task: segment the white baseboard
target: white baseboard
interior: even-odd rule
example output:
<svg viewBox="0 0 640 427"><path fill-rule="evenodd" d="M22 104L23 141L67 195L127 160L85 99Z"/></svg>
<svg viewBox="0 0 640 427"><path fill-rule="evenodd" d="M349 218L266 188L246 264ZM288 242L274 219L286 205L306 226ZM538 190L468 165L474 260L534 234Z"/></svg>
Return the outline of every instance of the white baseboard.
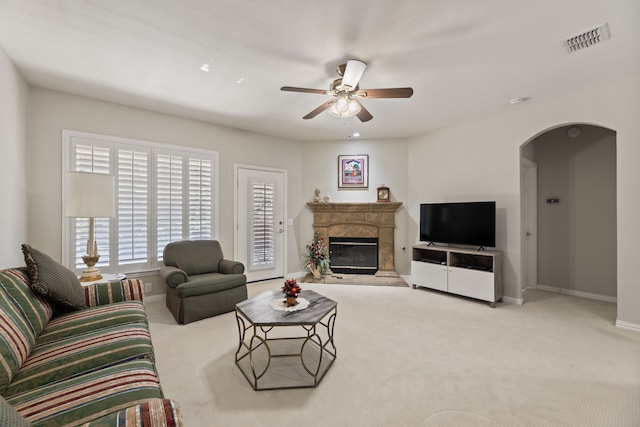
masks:
<svg viewBox="0 0 640 427"><path fill-rule="evenodd" d="M563 293L570 295L591 299L604 301L608 302L617 303L617 298L596 294L586 292L578 291L562 288L558 288L549 286L541 285L537 285L531 289L536 289L548 291L552 292Z"/></svg>
<svg viewBox="0 0 640 427"><path fill-rule="evenodd" d="M148 295L150 296L145 295L144 298L145 301L150 301L165 300L166 298L166 294L159 294L155 295Z"/></svg>
<svg viewBox="0 0 640 427"><path fill-rule="evenodd" d="M636 332L640 332L640 324L637 324L624 321L617 319L616 320L615 326L620 328L632 330Z"/></svg>
<svg viewBox="0 0 640 427"><path fill-rule="evenodd" d="M503 302L505 302L519 305L523 305L524 303L524 299L522 298L517 298L505 296L503 296Z"/></svg>

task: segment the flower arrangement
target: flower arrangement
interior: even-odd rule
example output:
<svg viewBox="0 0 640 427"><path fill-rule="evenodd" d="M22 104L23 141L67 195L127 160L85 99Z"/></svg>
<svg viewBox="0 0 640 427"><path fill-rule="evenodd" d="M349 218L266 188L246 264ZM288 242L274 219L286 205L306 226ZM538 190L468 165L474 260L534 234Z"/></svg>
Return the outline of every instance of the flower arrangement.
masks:
<svg viewBox="0 0 640 427"><path fill-rule="evenodd" d="M295 279L287 279L284 284L282 288L282 293L284 293L287 297L291 296L296 297L301 292L301 288L300 287L297 283Z"/></svg>
<svg viewBox="0 0 640 427"><path fill-rule="evenodd" d="M297 283L295 279L287 279L284 284L282 288L282 293L284 293L286 297L284 301L287 307L294 306L297 304L297 297L301 290Z"/></svg>
<svg viewBox="0 0 640 427"><path fill-rule="evenodd" d="M325 243L324 238L316 236L313 239L306 247L308 252L302 254L306 260L305 267L312 271L319 269L320 274L324 274L330 268L330 258Z"/></svg>

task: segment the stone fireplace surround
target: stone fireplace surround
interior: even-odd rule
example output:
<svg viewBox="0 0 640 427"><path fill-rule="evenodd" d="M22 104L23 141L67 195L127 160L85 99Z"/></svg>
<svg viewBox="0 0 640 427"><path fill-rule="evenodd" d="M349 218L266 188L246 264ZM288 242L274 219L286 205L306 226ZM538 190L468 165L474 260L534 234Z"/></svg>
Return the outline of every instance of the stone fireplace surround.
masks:
<svg viewBox="0 0 640 427"><path fill-rule="evenodd" d="M314 234L325 239L328 245L329 237L369 237L378 238L378 270L375 276L394 277L399 276L395 270L394 249L395 211L403 204L400 202L376 202L372 203L332 202L308 202L307 204L314 214Z"/></svg>

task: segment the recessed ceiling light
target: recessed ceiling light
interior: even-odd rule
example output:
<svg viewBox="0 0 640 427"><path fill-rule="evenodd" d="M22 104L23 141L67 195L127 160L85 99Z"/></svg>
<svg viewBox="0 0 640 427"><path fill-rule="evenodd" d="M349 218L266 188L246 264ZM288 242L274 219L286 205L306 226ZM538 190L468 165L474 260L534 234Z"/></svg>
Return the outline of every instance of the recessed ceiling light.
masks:
<svg viewBox="0 0 640 427"><path fill-rule="evenodd" d="M237 80L238 85L239 84L243 83L245 79L243 78L245 77L241 77L241 78Z"/></svg>
<svg viewBox="0 0 640 427"><path fill-rule="evenodd" d="M356 132L354 133L353 134L354 137L359 137L360 135L360 133L358 132Z"/></svg>
<svg viewBox="0 0 640 427"><path fill-rule="evenodd" d="M200 67L200 71L201 70L205 72L209 72L209 64L205 63Z"/></svg>
<svg viewBox="0 0 640 427"><path fill-rule="evenodd" d="M529 100L531 98L525 97L521 97L519 98L515 98L510 100L509 103L511 105L516 105L520 104Z"/></svg>

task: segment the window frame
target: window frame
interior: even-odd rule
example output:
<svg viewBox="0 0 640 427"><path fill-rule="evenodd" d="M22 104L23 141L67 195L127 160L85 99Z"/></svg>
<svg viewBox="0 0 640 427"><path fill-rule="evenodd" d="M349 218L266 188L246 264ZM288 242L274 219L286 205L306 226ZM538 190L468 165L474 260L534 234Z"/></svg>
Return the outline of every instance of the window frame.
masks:
<svg viewBox="0 0 640 427"><path fill-rule="evenodd" d="M63 167L62 182L62 260L63 264L79 274L83 268L76 268L75 235L74 227L75 218L65 218L64 207L66 197L65 180L68 171L76 170L72 149L79 138L101 147L108 147L110 151L109 171L110 175L117 175L117 165L119 149L137 148L148 153L147 180L147 260L143 262L125 263L114 264L118 254L118 216L109 219L109 265L97 265L104 273L139 273L158 270L162 264L157 252L157 184L156 180L157 172L156 158L159 152L177 154L181 156L184 164L182 185L183 193L183 212L186 206L186 213L183 219L183 239L189 239L188 215L189 163L192 158L211 160L211 239L219 239L219 155L217 151L114 136L62 129L62 163ZM116 198L118 198L118 182L116 182ZM118 203L116 199L116 211L118 211Z"/></svg>

